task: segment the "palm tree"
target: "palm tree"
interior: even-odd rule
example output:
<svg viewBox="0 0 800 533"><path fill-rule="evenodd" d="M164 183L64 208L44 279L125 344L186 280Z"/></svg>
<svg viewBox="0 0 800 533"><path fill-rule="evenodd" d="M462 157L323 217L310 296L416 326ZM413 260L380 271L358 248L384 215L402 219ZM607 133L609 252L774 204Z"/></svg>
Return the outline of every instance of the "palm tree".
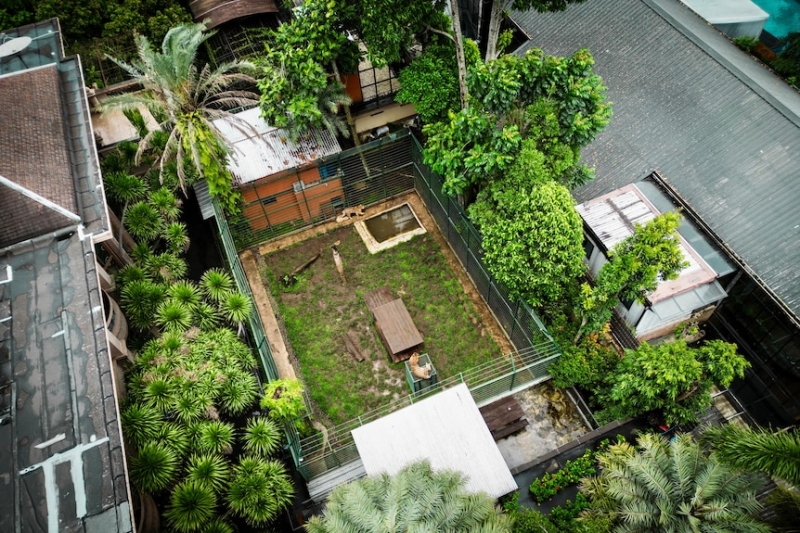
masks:
<svg viewBox="0 0 800 533"><path fill-rule="evenodd" d="M201 281L201 286L204 293L212 300L216 302L222 301L229 292L233 291L234 285L232 278L228 273L220 269L210 269L203 274Z"/></svg>
<svg viewBox="0 0 800 533"><path fill-rule="evenodd" d="M121 422L124 435L131 445L137 447L156 438L159 434L161 422L161 413L155 408L150 406L137 403L132 403L125 408L121 413Z"/></svg>
<svg viewBox="0 0 800 533"><path fill-rule="evenodd" d="M769 521L776 531L787 532L800 532L797 518L800 514L800 446L800 433L796 430L788 430L775 433L768 431L729 425L709 428L702 434L701 441L709 446L721 461L739 469L749 471L755 470L790 483L792 487L779 487L768 497L767 501L775 512L775 517Z"/></svg>
<svg viewBox="0 0 800 533"><path fill-rule="evenodd" d="M433 471L428 461L409 465L395 475L382 474L339 486L331 493L323 517L313 516L306 526L308 533L337 533L347 531L358 531L369 533L424 531L480 532L511 532L510 519L496 507L493 499L484 493L472 494L465 491L465 479L461 473L447 470Z"/></svg>
<svg viewBox="0 0 800 533"><path fill-rule="evenodd" d="M742 533L767 533L771 529L756 518L762 507L754 496L761 483L756 475L738 473L720 462L713 456L704 454L702 447L688 435L680 435L668 443L657 435L645 434L638 439L638 450L626 443L615 444L598 456L602 471L600 475L584 481L580 489L592 498L592 507L586 512L591 516L611 519L613 532L647 531L655 533L666 532L736 531Z"/></svg>
<svg viewBox="0 0 800 533"><path fill-rule="evenodd" d="M257 380L254 374L247 371L232 368L226 371L227 380L222 385L220 389L220 401L225 411L235 416L241 414L249 407L253 406L258 394L259 389Z"/></svg>
<svg viewBox="0 0 800 533"><path fill-rule="evenodd" d="M168 132L168 137L159 161L159 175L163 183L165 166L172 159L176 159L179 182L184 192L187 184L187 172L184 161L189 160L197 173L201 175L220 177L220 173L226 174L224 157L227 151L220 132L213 120L234 117L227 109L258 105L258 96L253 92L236 89L239 85L255 85L255 80L249 73L255 69L250 63L238 61L222 64L214 68L207 64L198 68L197 59L199 47L212 36L214 32L205 32L205 24L186 24L170 30L164 37L160 51L154 50L150 42L143 36L135 37L138 59L128 63L110 58L144 88L144 92L116 95L103 100L99 107L100 111L146 108L159 123L159 131ZM147 133L141 140L136 156L137 164L152 145L158 129Z"/></svg>
<svg viewBox="0 0 800 533"><path fill-rule="evenodd" d="M281 432L277 425L267 418L263 417L251 418L248 420L244 435L244 448L246 452L255 454L265 458L269 456L278 449L281 439Z"/></svg>
<svg viewBox="0 0 800 533"><path fill-rule="evenodd" d="M800 488L800 432L795 430L775 433L769 431L744 428L730 424L707 429L702 435L701 442L710 446L720 461L743 470L755 470L782 479Z"/></svg>
<svg viewBox="0 0 800 533"><path fill-rule="evenodd" d="M169 505L165 515L173 529L181 533L198 531L202 526L210 521L214 515L216 504L216 496L211 488L195 481L185 481L176 487L171 495Z"/></svg>
<svg viewBox="0 0 800 533"><path fill-rule="evenodd" d="M179 459L176 453L170 447L158 442L149 442L140 447L137 454L131 458L131 467L130 476L133 481L142 491L152 494L164 489L172 483L177 472Z"/></svg>
<svg viewBox="0 0 800 533"><path fill-rule="evenodd" d="M234 475L230 483L227 499L229 505L233 513L243 518L250 525L254 527L262 527L274 519L279 511L291 503L294 491L291 481L285 469L281 463L250 456L242 457L239 464L234 467Z"/></svg>

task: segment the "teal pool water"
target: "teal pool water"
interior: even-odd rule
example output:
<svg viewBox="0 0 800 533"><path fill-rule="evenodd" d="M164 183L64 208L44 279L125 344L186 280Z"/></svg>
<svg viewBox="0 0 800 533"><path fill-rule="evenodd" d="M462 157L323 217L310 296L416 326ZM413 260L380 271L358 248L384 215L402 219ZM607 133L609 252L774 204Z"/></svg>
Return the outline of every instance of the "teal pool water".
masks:
<svg viewBox="0 0 800 533"><path fill-rule="evenodd" d="M751 0L770 15L765 25L765 30L777 38L781 38L793 32L800 32L800 0Z"/></svg>

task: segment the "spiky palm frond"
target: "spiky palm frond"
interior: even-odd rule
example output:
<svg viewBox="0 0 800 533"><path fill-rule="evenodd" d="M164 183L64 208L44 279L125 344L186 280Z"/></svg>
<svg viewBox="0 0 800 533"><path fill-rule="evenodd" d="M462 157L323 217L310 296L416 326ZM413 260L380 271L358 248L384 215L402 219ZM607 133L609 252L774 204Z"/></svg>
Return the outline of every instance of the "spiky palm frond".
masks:
<svg viewBox="0 0 800 533"><path fill-rule="evenodd" d="M175 413L178 420L184 423L191 423L202 419L205 415L208 399L196 396L191 394L180 394L175 403Z"/></svg>
<svg viewBox="0 0 800 533"><path fill-rule="evenodd" d="M245 451L252 454L267 458L280 447L281 439L281 431L277 425L266 417L259 417L257 418L250 418L245 429L243 438Z"/></svg>
<svg viewBox="0 0 800 533"><path fill-rule="evenodd" d="M231 292L225 296L223 300L219 303L222 315L230 322L235 325L241 324L247 320L252 310L252 302L250 298L241 292Z"/></svg>
<svg viewBox="0 0 800 533"><path fill-rule="evenodd" d="M220 518L216 518L210 522L205 525L200 529L200 533L236 533L232 526Z"/></svg>
<svg viewBox="0 0 800 533"><path fill-rule="evenodd" d="M204 453L211 453L228 454L232 452L235 437L233 425L231 424L215 420L201 422L198 427L198 438L196 442L196 449Z"/></svg>
<svg viewBox="0 0 800 533"><path fill-rule="evenodd" d="M460 473L444 470L435 472L426 461L409 465L393 476L382 474L337 487L330 495L324 516L312 518L306 526L309 533L330 533L344 531L354 528L363 531L373 532L389 530L406 531L488 531L511 532L510 519L496 509L492 498L484 494L471 494L466 491L464 478Z"/></svg>
<svg viewBox="0 0 800 533"><path fill-rule="evenodd" d="M205 302L201 302L193 307L193 313L195 320L195 322L200 329L208 331L219 327L221 321L221 317L217 308L214 306Z"/></svg>
<svg viewBox="0 0 800 533"><path fill-rule="evenodd" d="M220 302L227 295L234 290L234 286L233 280L228 273L220 269L210 269L203 274L201 281L201 288L208 298L216 302Z"/></svg>
<svg viewBox="0 0 800 533"><path fill-rule="evenodd" d="M208 454L194 455L190 457L187 468L187 479L212 488L218 494L227 486L230 475L230 467L228 463L221 455L208 453Z"/></svg>
<svg viewBox="0 0 800 533"><path fill-rule="evenodd" d="M140 403L132 403L125 408L121 413L121 421L123 433L128 440L134 447L138 447L149 441L156 439L160 430L161 420L161 414L157 409Z"/></svg>
<svg viewBox="0 0 800 533"><path fill-rule="evenodd" d="M148 242L138 242L131 251L131 257L137 266L141 267L154 255L152 248Z"/></svg>
<svg viewBox="0 0 800 533"><path fill-rule="evenodd" d="M148 280L129 282L122 290L122 299L123 309L127 319L138 329L145 330L150 327L157 308L164 297L166 292L163 286Z"/></svg>
<svg viewBox="0 0 800 533"><path fill-rule="evenodd" d="M279 511L290 503L294 494L294 490L287 472L281 463L248 456L242 458L239 464L234 467L234 474L229 486L227 497L228 504L235 515L242 517L250 525L254 527L261 527L273 520Z"/></svg>
<svg viewBox="0 0 800 533"><path fill-rule="evenodd" d="M168 296L172 299L187 305L194 306L200 303L202 297L198 288L193 282L186 280L181 280L171 285L167 290Z"/></svg>
<svg viewBox="0 0 800 533"><path fill-rule="evenodd" d="M747 429L729 424L728 425L710 428L703 433L702 442L710 446L720 460L735 467L746 470L756 470L780 478L800 487L800 431L794 430L781 432Z"/></svg>
<svg viewBox="0 0 800 533"><path fill-rule="evenodd" d="M126 227L133 237L145 240L154 240L159 236L162 228L162 219L157 211L146 202L141 201L131 205L127 212Z"/></svg>
<svg viewBox="0 0 800 533"><path fill-rule="evenodd" d="M189 437L189 432L186 425L176 422L164 422L158 436L158 441L174 451L179 458L184 458L190 451L191 445L191 441Z"/></svg>
<svg viewBox="0 0 800 533"><path fill-rule="evenodd" d="M168 223L174 222L180 214L182 202L171 190L166 187L161 187L153 191L149 196L149 203L161 216Z"/></svg>
<svg viewBox="0 0 800 533"><path fill-rule="evenodd" d="M173 253L167 252L159 254L153 255L146 260L145 266L151 277L162 282L172 283L183 278L186 274L188 267L185 260Z"/></svg>
<svg viewBox="0 0 800 533"><path fill-rule="evenodd" d="M180 533L189 533L197 531L206 524L211 521L214 516L216 505L216 497L211 488L194 481L185 481L178 485L173 491L170 498L170 502L164 515L172 528Z"/></svg>
<svg viewBox="0 0 800 533"><path fill-rule="evenodd" d="M699 444L688 435L680 435L668 443L656 435L642 435L638 441L638 451L626 443L609 446L607 451L598 455L602 470L600 475L583 483L581 488L592 497L593 504L588 512L591 516L607 518L614 522L618 531L738 531L752 533L766 533L770 529L757 519L761 507L755 497L760 481L754 476L735 472L711 456L704 454Z"/></svg>
<svg viewBox="0 0 800 533"><path fill-rule="evenodd" d="M191 306L175 300L170 299L160 304L154 318L157 325L164 331L178 332L187 330L192 324L192 317Z"/></svg>
<svg viewBox="0 0 800 533"><path fill-rule="evenodd" d="M167 376L156 378L145 385L142 391L142 400L148 405L158 410L162 415L167 413L173 409L175 398L175 385Z"/></svg>
<svg viewBox="0 0 800 533"><path fill-rule="evenodd" d="M107 195L120 204L127 204L131 202L137 202L145 198L147 190L147 186L141 179L126 172L116 172L104 175L104 179L105 191Z"/></svg>
<svg viewBox="0 0 800 533"><path fill-rule="evenodd" d="M245 371L229 371L227 374L227 380L221 386L219 399L225 411L233 415L238 415L244 412L248 408L253 406L258 395L258 384L257 380L253 374Z"/></svg>
<svg viewBox="0 0 800 533"><path fill-rule="evenodd" d="M172 222L165 228L164 237L166 238L170 251L175 254L180 254L185 252L189 249L190 241L185 224L177 222Z"/></svg>
<svg viewBox="0 0 800 533"><path fill-rule="evenodd" d="M134 483L143 491L152 494L156 493L166 488L172 483L177 472L179 459L173 450L161 443L155 442L149 442L140 447L137 454L131 460L131 469L130 476Z"/></svg>
<svg viewBox="0 0 800 533"><path fill-rule="evenodd" d="M185 191L187 175L183 160L189 160L200 175L204 173L205 165L213 163L194 156L192 145L197 139L194 129L198 124L213 136L205 141L215 146L222 146L222 135L212 120L233 115L223 110L238 107L250 107L258 104L258 95L249 91L231 90L236 84L255 85L255 79L247 73L253 69L249 63L237 62L222 64L213 69L207 65L201 68L196 65L198 49L214 32L206 32L203 24L187 24L171 29L164 38L160 51L153 48L148 40L141 36L136 38L138 60L127 63L110 58L145 88L141 93L111 96L102 102L99 110L147 108L159 123L159 128L147 133L140 142L137 160L154 144L155 132L167 132L159 165L162 180L166 164L175 160L181 188Z"/></svg>
<svg viewBox="0 0 800 533"><path fill-rule="evenodd" d="M123 287L129 283L135 281L143 281L147 278L144 271L141 267L134 265L127 265L117 271L115 277L117 284Z"/></svg>

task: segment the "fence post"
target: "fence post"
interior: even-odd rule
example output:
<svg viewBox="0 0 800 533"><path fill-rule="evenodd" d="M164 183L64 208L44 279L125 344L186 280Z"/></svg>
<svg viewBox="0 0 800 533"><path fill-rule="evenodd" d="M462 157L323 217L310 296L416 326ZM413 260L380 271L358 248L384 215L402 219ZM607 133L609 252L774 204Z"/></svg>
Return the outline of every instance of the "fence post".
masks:
<svg viewBox="0 0 800 533"><path fill-rule="evenodd" d="M514 359L514 352L511 352L509 355L512 369L512 373L510 385L509 390L513 390L515 382L516 374L516 369Z"/></svg>

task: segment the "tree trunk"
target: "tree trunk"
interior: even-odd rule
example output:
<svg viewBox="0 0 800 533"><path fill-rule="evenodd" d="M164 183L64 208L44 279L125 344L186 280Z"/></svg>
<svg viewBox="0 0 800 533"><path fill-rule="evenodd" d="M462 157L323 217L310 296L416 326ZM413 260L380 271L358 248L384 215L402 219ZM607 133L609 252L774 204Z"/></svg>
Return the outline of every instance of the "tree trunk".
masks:
<svg viewBox="0 0 800 533"><path fill-rule="evenodd" d="M692 387L688 390L680 394L675 400L676 402L680 402L684 400L690 396L698 389L699 385L696 381Z"/></svg>
<svg viewBox="0 0 800 533"><path fill-rule="evenodd" d="M466 68L462 37L460 21L460 16L458 0L450 0L451 11L453 27L453 32L455 43L457 60L459 88L461 104L462 109L466 107L468 93L466 83Z"/></svg>
<svg viewBox="0 0 800 533"><path fill-rule="evenodd" d="M345 104L344 106L348 126L350 130L355 146L360 148L361 143L355 127L355 122L352 116L349 104ZM370 171L363 152L358 152L367 178L370 178ZM337 82L342 83L338 68L334 59L331 64L334 75Z"/></svg>
<svg viewBox="0 0 800 533"><path fill-rule="evenodd" d="M507 0L493 0L489 24L486 47L485 62L496 58L498 54L497 48L497 44L504 15L506 8L509 7Z"/></svg>

